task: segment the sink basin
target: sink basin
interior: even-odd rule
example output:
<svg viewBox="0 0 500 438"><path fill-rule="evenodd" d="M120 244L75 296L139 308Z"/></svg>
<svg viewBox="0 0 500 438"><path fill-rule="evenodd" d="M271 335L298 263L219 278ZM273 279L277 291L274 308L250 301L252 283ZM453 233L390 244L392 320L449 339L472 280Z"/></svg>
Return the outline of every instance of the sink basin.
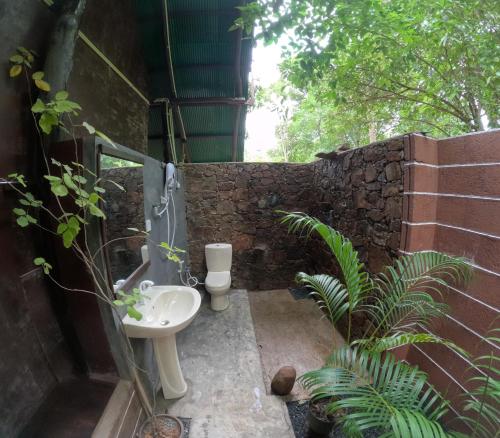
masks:
<svg viewBox="0 0 500 438"><path fill-rule="evenodd" d="M179 286L152 286L142 293L145 295L144 304L136 306L137 310L143 314L142 320L138 321L126 315L122 320L127 336L133 338L152 338L164 396L167 399L183 397L187 390L187 385L183 377L177 353L175 334L189 325L196 315L201 303L201 297L197 290L189 287Z"/></svg>
<svg viewBox="0 0 500 438"><path fill-rule="evenodd" d="M122 320L127 336L134 338L155 338L167 336L174 334L188 326L195 316L200 306L201 300L199 292L195 289L182 286L154 286L147 289L143 294L145 295L144 304L135 307L144 317L139 321L127 315Z"/></svg>

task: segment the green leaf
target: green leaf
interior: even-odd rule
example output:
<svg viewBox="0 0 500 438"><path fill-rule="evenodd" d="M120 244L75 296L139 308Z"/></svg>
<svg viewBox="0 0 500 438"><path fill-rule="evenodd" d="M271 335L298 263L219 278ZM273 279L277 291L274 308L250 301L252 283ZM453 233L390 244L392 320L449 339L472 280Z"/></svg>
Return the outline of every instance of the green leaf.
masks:
<svg viewBox="0 0 500 438"><path fill-rule="evenodd" d="M14 63L19 64L23 63L24 59L21 55L17 54L10 56L9 60Z"/></svg>
<svg viewBox="0 0 500 438"><path fill-rule="evenodd" d="M48 275L51 269L52 269L52 265L51 265L48 263L44 263L43 266L43 270L46 275Z"/></svg>
<svg viewBox="0 0 500 438"><path fill-rule="evenodd" d="M80 223L76 216L73 216L69 218L68 223L68 227L72 229L77 233L80 231Z"/></svg>
<svg viewBox="0 0 500 438"><path fill-rule="evenodd" d="M24 209L18 208L14 208L13 210L14 214L19 215L17 216L22 216L26 215L26 211Z"/></svg>
<svg viewBox="0 0 500 438"><path fill-rule="evenodd" d="M87 180L85 177L78 175L73 175L73 179L80 184L86 184Z"/></svg>
<svg viewBox="0 0 500 438"><path fill-rule="evenodd" d="M47 109L46 106L42 100L38 98L33 106L32 105L31 111L35 113L42 113ZM55 165L55 163L53 162L57 160L52 159L53 161L52 161ZM58 161L57 164L58 162L60 166L60 164Z"/></svg>
<svg viewBox="0 0 500 438"><path fill-rule="evenodd" d="M106 181L111 183L116 186L119 190L124 191L125 191L125 188L119 184L112 180L106 180Z"/></svg>
<svg viewBox="0 0 500 438"><path fill-rule="evenodd" d="M67 91L63 90L59 91L55 94L55 100L59 101L67 99L69 95Z"/></svg>
<svg viewBox="0 0 500 438"><path fill-rule="evenodd" d="M114 300L113 303L117 306L122 306L126 304L121 300Z"/></svg>
<svg viewBox="0 0 500 438"><path fill-rule="evenodd" d="M26 216L19 216L16 221L20 227L27 227L29 224L29 222Z"/></svg>
<svg viewBox="0 0 500 438"><path fill-rule="evenodd" d="M98 194L94 192L92 193L91 193L88 199L89 199L89 202L93 203L91 204L96 204L99 200L100 198Z"/></svg>
<svg viewBox="0 0 500 438"><path fill-rule="evenodd" d="M47 111L43 112L39 120L39 125L44 133L48 135L52 132L53 127L58 125L59 121L57 115L50 111Z"/></svg>
<svg viewBox="0 0 500 438"><path fill-rule="evenodd" d="M67 187L62 184L58 184L54 183L55 184L51 184L51 190L56 196L61 197L68 195L68 191Z"/></svg>
<svg viewBox="0 0 500 438"><path fill-rule="evenodd" d="M73 170L69 165L65 164L63 166L66 172L71 176L72 176Z"/></svg>
<svg viewBox="0 0 500 438"><path fill-rule="evenodd" d="M70 174L66 173L64 173L63 176L63 180L66 186L70 189L77 191L79 190L78 186L75 184Z"/></svg>
<svg viewBox="0 0 500 438"><path fill-rule="evenodd" d="M105 134L102 132L98 130L95 131L95 132L97 136L98 136L109 143L115 148L117 148L117 147L113 141Z"/></svg>
<svg viewBox="0 0 500 438"><path fill-rule="evenodd" d="M132 306L128 306L127 308L127 312L130 317L135 319L139 322L142 318L142 314L133 307Z"/></svg>
<svg viewBox="0 0 500 438"><path fill-rule="evenodd" d="M30 202L24 199L19 199L19 201L22 205L26 206L30 206L31 204Z"/></svg>
<svg viewBox="0 0 500 438"><path fill-rule="evenodd" d="M17 64L11 67L9 71L9 76L13 78L13 77L17 77L22 71L22 66Z"/></svg>
<svg viewBox="0 0 500 438"><path fill-rule="evenodd" d="M65 223L60 223L57 228L57 233L58 235L62 235L68 229L68 225Z"/></svg>
<svg viewBox="0 0 500 438"><path fill-rule="evenodd" d="M94 216L99 217L105 219L106 217L103 211L93 204L90 203L88 204L89 208L89 212Z"/></svg>
<svg viewBox="0 0 500 438"><path fill-rule="evenodd" d="M63 244L65 248L70 248L73 242L75 236L73 230L69 229L68 229L62 234Z"/></svg>
<svg viewBox="0 0 500 438"><path fill-rule="evenodd" d="M33 224L37 223L37 220L33 217L30 215L28 214L25 216L28 221L28 222Z"/></svg>
<svg viewBox="0 0 500 438"><path fill-rule="evenodd" d="M43 80L35 80L35 83L36 87L43 91L48 92L51 90L50 84Z"/></svg>
<svg viewBox="0 0 500 438"><path fill-rule="evenodd" d="M95 134L96 131L94 127L88 123L87 122L83 122L82 126L86 128L90 135Z"/></svg>
<svg viewBox="0 0 500 438"><path fill-rule="evenodd" d="M62 183L62 179L59 177L51 175L44 175L44 178L51 182L51 183L53 182Z"/></svg>
<svg viewBox="0 0 500 438"><path fill-rule="evenodd" d="M38 71L32 74L32 79L36 81L37 80L42 80L44 76L44 72L42 71Z"/></svg>
<svg viewBox="0 0 500 438"><path fill-rule="evenodd" d="M78 221L82 223L83 224L88 224L87 220L86 222L85 219L78 215L73 216L76 217Z"/></svg>
<svg viewBox="0 0 500 438"><path fill-rule="evenodd" d="M53 158L51 158L51 163L59 167L61 167L62 166L61 162L58 161Z"/></svg>
<svg viewBox="0 0 500 438"><path fill-rule="evenodd" d="M105 189L102 188L97 186L94 186L94 191L100 193L105 193Z"/></svg>
<svg viewBox="0 0 500 438"><path fill-rule="evenodd" d="M65 100L61 101L56 101L53 107L55 111L59 113L76 112L76 110L81 110L81 106L77 103Z"/></svg>
<svg viewBox="0 0 500 438"><path fill-rule="evenodd" d="M88 200L80 198L79 198L75 200L75 204L80 207L84 208L85 207L89 204Z"/></svg>
<svg viewBox="0 0 500 438"><path fill-rule="evenodd" d="M38 257L33 260L35 261L33 261L36 266L39 266L45 263L46 262L44 258L40 257Z"/></svg>

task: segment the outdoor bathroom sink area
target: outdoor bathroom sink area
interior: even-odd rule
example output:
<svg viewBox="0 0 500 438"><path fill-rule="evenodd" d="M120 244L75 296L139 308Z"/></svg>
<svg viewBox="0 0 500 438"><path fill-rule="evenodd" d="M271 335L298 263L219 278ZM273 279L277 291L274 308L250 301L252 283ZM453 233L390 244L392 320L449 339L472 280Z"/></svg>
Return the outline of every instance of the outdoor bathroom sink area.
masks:
<svg viewBox="0 0 500 438"><path fill-rule="evenodd" d="M357 1L189 0L0 0L0 135L0 397L0 438L499 438L500 172L497 33L499 12L489 0Z"/></svg>

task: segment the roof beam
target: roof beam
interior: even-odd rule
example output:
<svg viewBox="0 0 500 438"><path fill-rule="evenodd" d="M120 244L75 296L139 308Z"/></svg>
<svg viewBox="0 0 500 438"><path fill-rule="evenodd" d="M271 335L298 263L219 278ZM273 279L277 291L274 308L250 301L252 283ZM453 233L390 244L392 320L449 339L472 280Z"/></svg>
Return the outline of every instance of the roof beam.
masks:
<svg viewBox="0 0 500 438"><path fill-rule="evenodd" d="M230 97L208 97L206 98L180 98L172 100L173 104L181 106L211 106L228 105L239 106L250 105L249 101L242 97L228 98Z"/></svg>
<svg viewBox="0 0 500 438"><path fill-rule="evenodd" d="M233 68L233 64L175 64L173 69L226 69Z"/></svg>
<svg viewBox="0 0 500 438"><path fill-rule="evenodd" d="M222 8L220 9L172 9L169 14L169 18L184 17L190 17L194 16L198 17L203 16L235 16L239 15L239 11L235 8Z"/></svg>

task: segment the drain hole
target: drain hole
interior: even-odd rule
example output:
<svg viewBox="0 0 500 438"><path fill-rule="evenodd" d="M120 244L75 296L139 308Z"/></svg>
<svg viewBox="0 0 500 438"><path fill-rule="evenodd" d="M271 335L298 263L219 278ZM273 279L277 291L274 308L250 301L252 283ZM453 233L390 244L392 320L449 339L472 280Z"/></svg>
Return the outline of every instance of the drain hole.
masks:
<svg viewBox="0 0 500 438"><path fill-rule="evenodd" d="M171 322L168 320L162 320L161 322L160 320L160 325L165 326L169 324Z"/></svg>

